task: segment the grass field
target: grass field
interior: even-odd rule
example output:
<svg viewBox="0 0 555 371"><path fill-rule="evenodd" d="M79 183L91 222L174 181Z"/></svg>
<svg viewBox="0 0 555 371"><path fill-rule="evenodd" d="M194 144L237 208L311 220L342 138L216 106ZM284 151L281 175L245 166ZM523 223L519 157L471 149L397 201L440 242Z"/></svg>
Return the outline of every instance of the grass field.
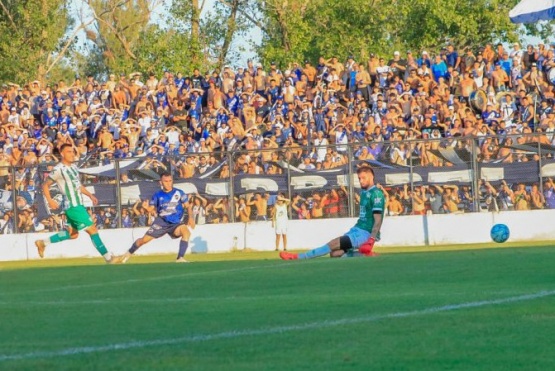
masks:
<svg viewBox="0 0 555 371"><path fill-rule="evenodd" d="M223 255L193 255L191 264L169 263L173 257L136 257L126 266L105 266L100 259L0 263L0 370L410 370L555 370L553 338L555 331L555 247L513 248L383 254L376 258L332 259L327 258L288 262L278 261L275 253L238 253Z"/></svg>

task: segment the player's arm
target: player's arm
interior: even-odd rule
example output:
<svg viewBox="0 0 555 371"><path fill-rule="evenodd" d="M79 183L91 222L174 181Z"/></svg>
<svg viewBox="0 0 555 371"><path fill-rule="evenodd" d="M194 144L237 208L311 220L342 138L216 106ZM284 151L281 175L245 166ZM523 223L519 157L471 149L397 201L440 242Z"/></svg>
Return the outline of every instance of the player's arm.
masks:
<svg viewBox="0 0 555 371"><path fill-rule="evenodd" d="M51 197L50 188L54 183L54 182L51 178L47 178L45 182L43 183L42 188L44 196L50 209L58 209L60 205Z"/></svg>
<svg viewBox="0 0 555 371"><path fill-rule="evenodd" d="M381 197L378 197L373 200L371 213L373 214L374 218L374 223L372 228L371 235L375 239L379 237L379 234L383 220L383 216L385 208L385 197L382 192Z"/></svg>
<svg viewBox="0 0 555 371"><path fill-rule="evenodd" d="M143 203L143 206L147 211L150 215L157 215L158 213L158 198L156 193L151 197L150 201L146 201L146 199Z"/></svg>

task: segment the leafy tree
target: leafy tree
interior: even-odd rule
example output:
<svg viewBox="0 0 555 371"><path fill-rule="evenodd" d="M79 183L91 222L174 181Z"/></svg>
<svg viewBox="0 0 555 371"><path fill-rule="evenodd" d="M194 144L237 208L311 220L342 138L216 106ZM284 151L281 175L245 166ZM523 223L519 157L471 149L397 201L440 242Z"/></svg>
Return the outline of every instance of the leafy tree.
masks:
<svg viewBox="0 0 555 371"><path fill-rule="evenodd" d="M73 22L68 15L68 10L64 0L0 0L0 35L4 35L0 39L0 79L6 81L28 81L36 79L44 80L58 64L72 45L75 39L75 34L67 36L66 32Z"/></svg>
<svg viewBox="0 0 555 371"><path fill-rule="evenodd" d="M119 70L128 71L135 67L137 59L136 50L141 41L141 36L148 26L154 9L159 5L161 0L85 0L92 12L95 21L93 29L87 28L87 38L92 42L103 57L104 63L107 69L113 71Z"/></svg>
<svg viewBox="0 0 555 371"><path fill-rule="evenodd" d="M509 21L508 13L518 0L450 0L395 0L391 1L379 0L346 0L334 2L319 0L257 0L255 9L244 16L263 31L263 39L258 52L264 61L275 60L283 65L287 62L308 58L314 61L320 56L330 56L339 52L338 58L342 59L351 54L360 59L366 58L370 52L389 54L400 48L415 50L423 48L438 48L449 42L461 47L465 46L474 47L490 42L516 41L523 30ZM528 27L527 32L537 34L551 30L548 26Z"/></svg>

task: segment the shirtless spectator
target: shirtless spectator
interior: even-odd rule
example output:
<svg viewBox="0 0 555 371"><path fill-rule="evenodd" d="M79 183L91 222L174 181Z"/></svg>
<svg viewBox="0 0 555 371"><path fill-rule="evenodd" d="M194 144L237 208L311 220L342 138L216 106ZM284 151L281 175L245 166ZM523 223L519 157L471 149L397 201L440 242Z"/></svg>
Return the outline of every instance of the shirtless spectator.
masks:
<svg viewBox="0 0 555 371"><path fill-rule="evenodd" d="M255 220L260 221L267 221L268 202L269 196L268 194L255 193L253 200L252 195L248 195L246 205L250 206L254 206L256 211L256 216Z"/></svg>

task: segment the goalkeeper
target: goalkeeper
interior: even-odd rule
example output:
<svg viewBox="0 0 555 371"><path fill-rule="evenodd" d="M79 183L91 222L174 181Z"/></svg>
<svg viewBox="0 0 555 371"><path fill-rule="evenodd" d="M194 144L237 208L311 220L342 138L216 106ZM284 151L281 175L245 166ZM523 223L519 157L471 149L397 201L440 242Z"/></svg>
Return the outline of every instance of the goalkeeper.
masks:
<svg viewBox="0 0 555 371"><path fill-rule="evenodd" d="M351 257L357 248L360 255L369 256L375 255L373 249L375 241L379 240L385 205L385 199L383 191L374 185L374 171L369 165L363 165L357 169L357 175L361 186L360 199L360 209L359 218L355 226L350 229L345 235L334 239L322 246L304 253L292 253L284 251L280 253L280 257L285 260L308 259L330 254L331 257L340 257L346 254Z"/></svg>

